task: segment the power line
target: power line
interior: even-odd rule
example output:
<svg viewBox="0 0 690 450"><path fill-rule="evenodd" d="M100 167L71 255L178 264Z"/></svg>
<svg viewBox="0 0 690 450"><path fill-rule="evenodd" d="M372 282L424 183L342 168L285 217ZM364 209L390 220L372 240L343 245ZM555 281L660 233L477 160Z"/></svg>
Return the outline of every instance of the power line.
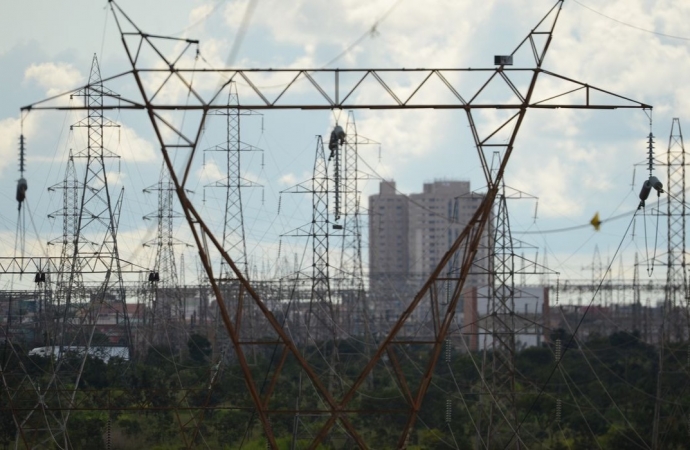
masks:
<svg viewBox="0 0 690 450"><path fill-rule="evenodd" d="M596 297L597 296L616 257L632 225L637 214L637 209L633 214L631 219L616 250L595 291L580 320L574 330L568 342L563 349L563 353L561 357L556 363L550 373L534 400L518 425L515 432L504 448L508 448L514 437L519 437L518 432L530 414L545 391L546 387L559 367L567 351L575 339L575 337Z"/></svg>
<svg viewBox="0 0 690 450"><path fill-rule="evenodd" d="M582 7L589 10L594 13L615 22L620 24L637 30L656 35L669 38L687 41L690 41L690 38L686 37L671 35L647 29L625 22L612 17L602 13L582 3L577 0L572 0L576 3Z"/></svg>
<svg viewBox="0 0 690 450"><path fill-rule="evenodd" d="M394 10L403 0L398 0L381 16L376 20L370 28L357 39L354 41L346 48L323 66L323 68L326 68L340 59L361 43L365 39L368 37L372 37L377 36L378 32L377 28Z"/></svg>

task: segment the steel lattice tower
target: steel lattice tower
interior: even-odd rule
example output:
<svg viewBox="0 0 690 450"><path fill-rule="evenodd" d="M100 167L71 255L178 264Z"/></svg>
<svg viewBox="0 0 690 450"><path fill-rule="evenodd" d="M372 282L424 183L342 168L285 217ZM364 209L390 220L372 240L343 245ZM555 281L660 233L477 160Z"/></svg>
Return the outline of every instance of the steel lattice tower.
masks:
<svg viewBox="0 0 690 450"><path fill-rule="evenodd" d="M308 333L314 341L321 341L335 336L335 325L337 321L331 297L329 266L329 184L327 164L321 136L318 136L312 183L312 221L311 228L313 261L312 272L312 285L309 311L305 319Z"/></svg>
<svg viewBox="0 0 690 450"><path fill-rule="evenodd" d="M345 305L346 317L348 321L347 328L350 334L357 335L369 335L368 310L365 296L362 260L362 238L360 212L360 202L358 160L358 137L354 113L350 110L345 130L346 134L344 144L339 155L342 160L343 171L341 180L342 186L342 219L343 235L340 268L340 284L339 288Z"/></svg>
<svg viewBox="0 0 690 450"><path fill-rule="evenodd" d="M56 327L55 344L61 347L76 345L91 346L98 319L102 312L121 307L124 332L124 344L133 355L130 323L126 306L125 292L117 243L117 233L122 197L122 192L116 202L112 203L107 177L106 159L120 157L104 147L104 130L118 125L103 116L103 96L118 97L115 93L103 86L97 57L93 56L88 85L76 91L71 96L83 97L87 116L70 128L87 128L87 147L70 156L64 181L60 187L63 191L63 210L53 216L63 216L63 236L52 242L62 244L60 272L59 300L64 302L55 313ZM83 365L75 364L64 358L58 357L43 387L46 390L55 390L56 398L46 397L44 402L73 403L81 379ZM71 410L45 418L45 423L35 431L49 431L53 437L61 434L65 448L70 448L68 430ZM89 272L89 267L84 261L98 259L107 269L104 279L98 281L100 285L92 297L87 299L83 290L83 272ZM79 184L74 158L82 159L86 162L83 181ZM24 421L28 428L34 410L30 410Z"/></svg>
<svg viewBox="0 0 690 450"><path fill-rule="evenodd" d="M659 436L660 432L659 423L662 413L661 403L663 393L662 388L666 347L669 340L683 341L687 335L687 325L682 325L682 320L688 317L687 304L688 300L685 249L685 151L679 118L673 118L669 139L669 143L666 158L667 180L666 192L668 196L667 207L667 276L662 320L659 332L659 366L653 428L652 450L660 448ZM650 133L650 153L652 136Z"/></svg>
<svg viewBox="0 0 690 450"><path fill-rule="evenodd" d="M109 267L109 271L104 280L101 294L104 298L113 277L117 286L119 302L122 307L125 324L127 345L131 349L131 332L127 313L117 240L117 231L122 192L116 205L112 203L110 190L107 179L106 159L120 159L118 155L104 147L104 132L105 128L120 127L116 123L103 116L103 96L118 97L115 93L104 86L102 82L98 60L94 54L88 85L72 95L84 97L87 117L72 126L87 128L87 148L74 154L74 158L81 158L87 160L81 189L81 196L71 264L65 305L69 307L75 280L79 279L82 268L79 257L98 255Z"/></svg>
<svg viewBox="0 0 690 450"><path fill-rule="evenodd" d="M297 340L305 350L306 360L326 362L327 367L322 374L327 380L329 390L334 390L337 385L340 390L343 386L335 380L339 378L337 366L339 361L337 340L340 336L340 326L338 310L333 303L329 252L331 235L329 227L331 226L329 206L330 195L328 165L321 135L317 137L313 174L310 187L306 183L300 184L284 192L297 193L310 193L312 198L312 219L309 225L298 228L293 236L306 236L311 239L312 249L312 264L310 276L310 292L307 306L298 305L298 314L292 313L293 322L297 327ZM295 415L294 439L303 439L301 427L312 429L320 420L318 415L312 417ZM300 380L297 408L301 407L302 384ZM339 159L341 146L334 157ZM296 317L301 319L297 323Z"/></svg>
<svg viewBox="0 0 690 450"><path fill-rule="evenodd" d="M158 272L160 280L159 285L168 288L174 287L178 286L178 274L175 261L174 247L177 243L174 237L174 219L182 217L174 211L173 202L174 188L168 172L162 166L161 170L159 180L156 184L149 187L144 190L145 193L157 192L157 201L158 207L157 211L149 214L144 217L145 220L156 220L157 224L157 234L154 239L144 244L146 246L155 247L156 251L154 269Z"/></svg>
<svg viewBox="0 0 690 450"><path fill-rule="evenodd" d="M491 292L489 300L492 317L491 324L493 358L491 386L492 399L489 426L487 433L487 446L491 440L499 445L504 445L504 440L512 435L517 428L518 419L515 401L515 369L514 365L516 320L514 313L514 303L515 287L514 276L516 265L504 186L497 199L497 207L493 232L493 254L491 258L491 275L493 279L490 285ZM520 445L519 434L513 443L518 449Z"/></svg>
<svg viewBox="0 0 690 450"><path fill-rule="evenodd" d="M249 187L259 187L260 185L242 176L241 156L243 152L260 151L255 147L246 143L241 140L241 116L256 115L253 111L241 110L235 82L229 82L227 108L213 111L209 115L226 116L226 137L225 142L205 150L207 152L219 152L224 155L225 177L207 185L205 187L221 188L225 190L224 215L222 237L222 245L245 277L250 277L246 246L242 190ZM255 308L250 304L246 304L242 301L244 293L234 273L224 260L221 260L219 272L216 278L223 285L226 307L235 310L242 319L238 322L243 324L244 334L254 337ZM217 335L220 339L217 350L220 354L230 354L226 349L231 345L223 335L221 321L216 321ZM220 315L216 313L216 318L220 320Z"/></svg>
<svg viewBox="0 0 690 450"><path fill-rule="evenodd" d="M168 342L170 336L165 337L156 331L170 332L168 326L171 322L184 321L185 313L182 307L182 295L179 288L178 275L175 258L175 246L182 243L174 238L174 219L183 217L174 211L173 203L174 187L169 172L162 166L159 181L154 185L144 189L144 193L157 192L157 211L145 216L144 220L156 220L157 226L157 233L155 238L143 245L155 248L154 277L150 300L151 316L147 324L152 340L157 342L163 339Z"/></svg>
<svg viewBox="0 0 690 450"><path fill-rule="evenodd" d="M365 367L354 374L345 392L337 397L324 383L311 362L268 308L262 298L227 253L187 194L193 158L177 169L173 163L175 155L193 155L197 149L209 111L223 107L218 100L218 88L209 93L192 89L191 82L195 72L212 72L207 69L186 68L181 58L195 47L196 40L152 35L138 28L115 2L109 2L132 70L120 76L134 79L139 89L136 100L116 99L110 107L145 110L155 131L166 166L169 170L211 287L218 302L227 333L233 343L238 366L269 446L279 448L270 417L295 410L269 391L263 395L259 386L260 379L249 366L236 320L231 318L210 265L210 250L223 257L245 290L247 298L261 309L264 330L271 339L257 345L269 345L288 357L293 357L319 397L312 411L322 417L323 423L312 435L310 446L316 448L342 429L357 447L366 448L366 427L346 411L356 408L363 387L371 372L385 363L385 357L395 347L402 345L427 346L429 357L419 363L423 367L417 378L398 371L397 376L405 387L406 404L397 411L405 423L396 434L397 448L404 448L416 432L425 398L430 391L441 351L451 329L463 289L484 234L493 215L493 203L500 191L503 175L516 148L516 140L527 112L537 108L650 108L650 106L542 69L563 3L558 0L511 54L496 59L504 60L521 50L530 55L524 68L514 68L528 76L529 83L511 81L520 73L513 73L502 64L492 68L451 69L453 73L473 75L487 80L478 88L449 81L443 73L446 69L411 69L421 74L427 74L410 95L401 93L396 83L386 82L384 78L408 76L410 69L386 69L383 79L376 68L351 69L353 75L370 77L386 91L386 99L374 102L358 94L369 88L367 83L356 83L354 87L342 87L340 69L280 69L287 74L294 73L294 79L275 95L260 85L261 74L275 74L275 69L232 69L212 70L226 79L243 79L257 95L255 101L240 106L245 109L305 109L331 111L342 108L380 109L443 108L462 110L466 113L488 188L487 193L472 219L449 248L405 310L378 343L376 350ZM183 105L151 95L142 82L152 73L166 73L170 76L160 76L160 88L152 90L156 93L175 82L187 87L194 102ZM431 318L437 325L433 335L403 343L397 338L414 325L414 313L430 303ZM437 294L451 257L459 250L463 255L453 294L443 309L436 307ZM198 118L185 133L162 118L161 111L196 111ZM475 123L475 114L488 108L506 110L507 118L496 127ZM498 102L483 97L491 81L508 88L515 94L511 100ZM545 79L557 78L567 85L560 94L544 99L537 89ZM426 100L421 95L423 85L432 77L440 78L443 98ZM308 80L318 93L303 101L292 102L289 95L308 84L297 81ZM504 157L495 176L491 176L486 153L499 147ZM269 383L278 390L287 376L276 368ZM161 60L149 65L149 58L138 58L142 49L153 49ZM23 110L42 108L40 104L32 104ZM390 408L388 401L384 407L376 410L383 412ZM47 103L43 109L56 108Z"/></svg>
<svg viewBox="0 0 690 450"><path fill-rule="evenodd" d="M594 250L591 269L591 281L594 288L604 281L602 279L604 275L603 268L600 251L597 244L595 245Z"/></svg>
<svg viewBox="0 0 690 450"><path fill-rule="evenodd" d="M247 277L249 273L249 268L246 248L242 193L242 188L255 187L260 187L260 185L243 177L241 170L241 153L251 151L260 151L259 149L241 141L241 116L256 115L254 111L241 110L235 82L231 82L228 86L228 110L214 110L209 114L226 116L227 122L226 142L206 150L206 151L221 152L225 154L226 177L205 186L225 188L225 213L223 225L222 239L223 247ZM222 260L220 271L220 279L234 278L232 272Z"/></svg>
<svg viewBox="0 0 690 450"><path fill-rule="evenodd" d="M302 319L297 324L300 344L308 340L316 342L337 337L337 318L331 295L329 249L330 230L329 187L328 161L325 156L322 137L317 135L317 141L312 179L298 184L280 193L311 194L312 200L312 219L310 223L299 227L295 230L282 236L306 237L310 238L312 246L312 261L311 270L308 275L311 283L307 311L293 313L293 318L301 315ZM306 326L304 333L301 329Z"/></svg>
<svg viewBox="0 0 690 450"><path fill-rule="evenodd" d="M666 191L669 198L667 202L667 274L665 304L672 310L687 307L687 283L685 246L686 236L686 210L685 177L686 173L685 166L685 152L680 122L678 118L673 118L669 139L667 155L667 184ZM671 324L677 339L683 339L686 334L679 322ZM678 318L684 315L679 313Z"/></svg>
<svg viewBox="0 0 690 450"><path fill-rule="evenodd" d="M646 321L641 330L641 316L643 313L643 306L641 302L641 297L639 271L639 266L638 253L635 251L634 264L634 268L632 285L633 299L633 316L632 325L633 331L641 331L643 342L649 343L646 328Z"/></svg>
<svg viewBox="0 0 690 450"><path fill-rule="evenodd" d="M60 263L56 281L55 298L55 307L59 311L69 297L77 302L83 302L85 298L81 271L73 266L74 261L73 257L78 239L79 213L79 197L80 185L75 167L73 154L70 149L64 178L62 182L50 187L48 191L62 191L63 207L59 210L49 214L49 218L62 217L62 236L49 241L47 245L60 245ZM55 337L49 336L49 340Z"/></svg>

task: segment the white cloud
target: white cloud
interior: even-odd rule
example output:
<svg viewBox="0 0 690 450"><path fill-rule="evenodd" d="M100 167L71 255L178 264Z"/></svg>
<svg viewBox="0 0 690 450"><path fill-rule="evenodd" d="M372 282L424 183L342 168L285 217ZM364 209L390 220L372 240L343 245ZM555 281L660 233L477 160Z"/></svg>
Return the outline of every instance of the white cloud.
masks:
<svg viewBox="0 0 690 450"><path fill-rule="evenodd" d="M151 142L141 137L131 128L124 124L120 124L120 130L122 138L119 144L117 153L126 161L139 162L150 162L159 159L158 153L159 153Z"/></svg>
<svg viewBox="0 0 690 450"><path fill-rule="evenodd" d="M113 186L117 185L121 186L125 183L122 182L127 178L127 175L121 172L117 172L107 171L106 174L107 179L108 183L109 186Z"/></svg>
<svg viewBox="0 0 690 450"><path fill-rule="evenodd" d="M298 182L296 177L294 173L290 172L290 173L283 174L278 180L278 182L286 186L290 186L294 185Z"/></svg>
<svg viewBox="0 0 690 450"><path fill-rule="evenodd" d="M576 110L529 112L521 130L509 171L508 184L540 197L539 218L562 217L575 221L604 205L616 206L628 188L629 176L619 176L643 158L647 119L641 112L610 111L598 113ZM486 2L400 2L391 15L332 67L491 67L492 55L509 52L554 2L543 0L525 3L493 0ZM566 1L544 68L629 97L653 103L658 149L664 147L670 118L690 109L690 91L684 78L690 67L690 50L684 42L659 37L620 25ZM331 2L266 0L258 4L247 34L260 37L245 40L236 64L245 67L318 67L334 57L369 29L396 0L335 0ZM380 175L397 179L399 188L421 189L419 180L433 176L481 176L464 115L454 113L373 111L356 113L361 134L383 142L383 161L373 166ZM674 1L618 0L595 6L605 14L635 25L674 35L684 35L690 4ZM221 10L229 27L219 28L216 13L187 34L201 39L201 53L208 62L193 60L193 50L183 60L186 67L223 67L248 0L227 2ZM264 175L286 187L311 178L312 147L296 161L282 159L287 154L298 154L288 148L304 131L290 121L292 129L280 131L284 147L276 157L275 170ZM53 93L75 87L85 80L67 63L32 64L24 76L28 87ZM126 159L145 162L159 158L159 147L123 127L121 145L111 147ZM16 166L17 119L0 119L0 169ZM179 12L191 25L206 15L215 2L196 2ZM186 102L187 89L174 85L159 95L159 101ZM501 112L489 111L475 115L484 131L500 123ZM194 85L206 94L219 85L218 75L197 76ZM224 178L219 166L209 164L198 172L204 183ZM255 79L257 85L285 85L285 76L275 73ZM473 164L458 164L445 153L451 147L473 157ZM540 77L540 96L559 92L558 82ZM361 156L373 165L377 157L375 147L361 147ZM389 81L394 88L408 91L413 83L402 78ZM297 84L294 97L304 102L309 82ZM380 101L382 92L367 87L361 96ZM443 98L438 88L422 93L427 101ZM456 79L463 93L472 89L471 80ZM249 98L247 86L240 84L240 98ZM376 190L378 182L371 180L365 188ZM145 81L150 89L163 79ZM164 129L166 139L178 139Z"/></svg>
<svg viewBox="0 0 690 450"><path fill-rule="evenodd" d="M33 64L26 69L24 75L24 82L34 81L45 91L47 96L53 96L67 91L85 84L85 78L80 71L68 63L60 62L56 63L50 62Z"/></svg>
<svg viewBox="0 0 690 450"><path fill-rule="evenodd" d="M225 179L225 175L215 161L210 161L205 164L197 171L197 175L202 183L205 184Z"/></svg>

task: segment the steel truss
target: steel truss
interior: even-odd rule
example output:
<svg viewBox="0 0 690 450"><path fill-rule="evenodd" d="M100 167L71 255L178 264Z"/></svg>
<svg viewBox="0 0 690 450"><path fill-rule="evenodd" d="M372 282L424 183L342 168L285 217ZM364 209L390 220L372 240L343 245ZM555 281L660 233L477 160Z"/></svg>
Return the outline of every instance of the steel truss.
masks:
<svg viewBox="0 0 690 450"><path fill-rule="evenodd" d="M343 325L350 334L370 337L371 333L369 320L370 312L366 297L364 285L364 275L362 263L362 240L359 181L361 177L358 166L358 146L373 142L358 135L353 111L349 111L345 130L346 134L345 141L338 156L342 159L343 174L342 179L342 242L338 282L338 291L345 310Z"/></svg>
<svg viewBox="0 0 690 450"><path fill-rule="evenodd" d="M668 222L667 229L667 247L666 262L667 274L664 295L663 315L659 332L659 366L653 427L652 449L656 450L662 447L663 438L660 434L659 423L662 413L661 403L664 396L662 386L665 381L664 361L666 352L674 352L668 346L670 341L682 342L689 334L690 320L688 309L688 289L685 248L686 240L686 213L685 194L686 157L681 127L679 118L673 118L669 138L666 161L658 165L666 165L667 179L666 192L669 196L666 213ZM650 152L652 151L653 137L650 132ZM660 210L655 214L662 214Z"/></svg>
<svg viewBox="0 0 690 450"><path fill-rule="evenodd" d="M679 118L673 118L666 157L667 182L666 191L669 196L666 213L668 222L667 233L667 273L665 303L664 309L676 320L668 324L675 339L680 341L688 337L687 322L683 324L683 319L687 319L688 285L686 269L686 191L686 183L685 179L686 171L686 156L680 122ZM676 313L682 310L686 313Z"/></svg>
<svg viewBox="0 0 690 450"><path fill-rule="evenodd" d="M211 183L204 187L216 187L225 189L225 212L222 235L223 243L229 254L238 265L242 267L243 273L248 277L249 269L246 248L242 195L242 188L261 187L258 183L247 179L242 176L241 165L241 153L261 150L241 140L241 117L257 114L252 111L240 109L240 101L235 82L228 85L228 98L226 109L211 110L208 114L226 116L226 142L205 150L209 152L221 152L226 154L226 176L222 179ZM220 277L235 277L221 261Z"/></svg>
<svg viewBox="0 0 690 450"><path fill-rule="evenodd" d="M213 69L185 68L183 62L199 41L152 35L140 30L113 0L110 4L132 69L104 80L132 77L137 85L139 98L108 97L101 109L129 109L146 111L160 145L162 154L193 236L242 372L257 415L271 448L278 448L268 416L293 409L285 405L272 405L273 393L280 387L282 370L288 357L295 362L309 379L318 398L316 409L325 417L309 448L315 448L329 437L336 423L359 448L369 447L352 419L366 411L351 406L374 369L385 364L384 355L395 370L395 376L406 400L406 408L388 414L399 414L406 418L396 446L405 448L415 425L456 311L462 290L488 223L504 172L514 148L518 132L528 110L565 108L588 109L645 108L650 106L543 69L543 64L563 2L559 0L510 55L529 53L534 63L528 68L497 67L482 69ZM326 386L234 261L207 225L185 191L209 110L228 108L221 102L220 93L234 80L250 86L240 109L444 109L465 110L488 187L486 196L468 224L449 249L395 324L379 342L370 360L348 384L344 393L336 398ZM239 281L241 291L260 309L268 345L277 346L280 359L266 383L259 387L246 359L247 344L240 340L241 322L230 316L223 300L223 293L213 272L211 250L220 254ZM406 376L399 368L397 353L411 343L428 346L429 356L421 377ZM493 130L482 131L475 121L474 111L484 109L499 109L509 111L509 117ZM205 75L220 76L224 82L207 96L191 85L191 76L200 77ZM409 75L420 77L407 96L386 79ZM540 95L535 91L541 77L558 82L563 88L558 95ZM482 96L498 85L512 94L512 99L503 103L484 101ZM302 78L313 90L307 101L290 102L288 98ZM275 93L259 85L259 78L284 75L289 81ZM188 104L168 100L161 93L175 86L180 86L191 95ZM429 319L423 336L409 330L420 308L427 308ZM26 111L33 109L81 109L59 103L60 96L22 108ZM428 102L422 91L435 81L447 96L444 102ZM193 119L188 113L184 129L177 127L166 116L176 111L196 114ZM486 157L496 150L502 151L501 165L493 176ZM484 79L477 89L464 90L461 78L470 74ZM364 92L370 81L379 87L384 100L373 101ZM444 277L453 259L458 261L459 275L451 281ZM449 281L453 284L447 303L439 303L439 291L444 292ZM174 151L185 157L185 164L177 169L173 163ZM141 55L153 53L158 61L147 67ZM99 85L86 85L91 89L100 89Z"/></svg>

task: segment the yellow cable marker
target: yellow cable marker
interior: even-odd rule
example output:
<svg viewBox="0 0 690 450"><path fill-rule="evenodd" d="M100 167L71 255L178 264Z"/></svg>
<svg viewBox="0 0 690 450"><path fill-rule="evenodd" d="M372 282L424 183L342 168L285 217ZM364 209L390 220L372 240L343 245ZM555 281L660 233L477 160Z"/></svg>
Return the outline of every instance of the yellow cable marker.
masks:
<svg viewBox="0 0 690 450"><path fill-rule="evenodd" d="M600 220L598 212L596 212L592 219L591 218L590 224L594 227L596 231L599 231L600 230L601 220Z"/></svg>

